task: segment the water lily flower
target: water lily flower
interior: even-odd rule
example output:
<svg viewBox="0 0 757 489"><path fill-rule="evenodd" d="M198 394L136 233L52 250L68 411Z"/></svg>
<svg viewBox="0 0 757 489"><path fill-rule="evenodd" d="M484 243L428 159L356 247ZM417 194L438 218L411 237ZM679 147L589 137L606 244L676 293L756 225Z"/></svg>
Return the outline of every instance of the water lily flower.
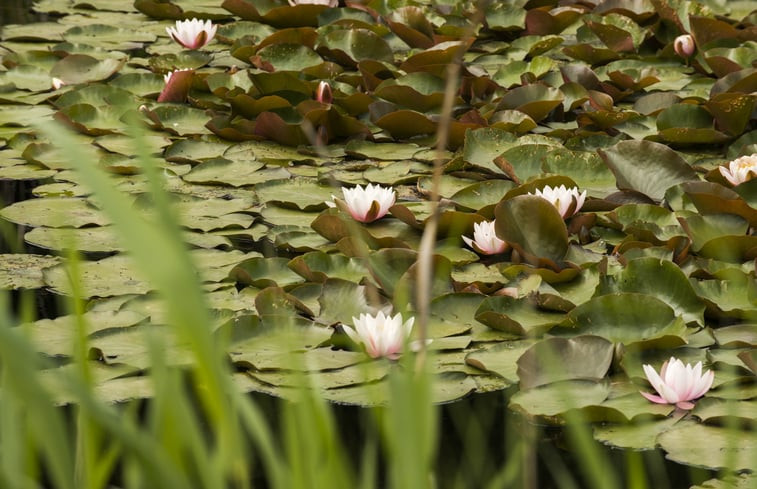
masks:
<svg viewBox="0 0 757 489"><path fill-rule="evenodd" d="M463 241L470 247L481 254L490 255L501 253L506 251L507 243L495 235L495 221L484 221L479 223L474 223L474 231L473 240L465 236L462 237Z"/></svg>
<svg viewBox="0 0 757 489"><path fill-rule="evenodd" d="M740 157L730 162L727 167L723 166L719 167L720 172L732 185L736 186L746 181L750 180L757 175L757 153L754 154Z"/></svg>
<svg viewBox="0 0 757 489"><path fill-rule="evenodd" d="M192 20L180 21L176 21L176 26L166 28L167 33L177 42L187 49L197 49L206 45L214 38L217 28L210 20L204 21L194 18Z"/></svg>
<svg viewBox="0 0 757 489"><path fill-rule="evenodd" d="M386 357L395 360L401 352L406 339L410 334L414 321L413 317L403 322L400 312L393 317L386 315L381 311L375 316L364 313L358 318L352 317L354 328L344 325L342 330L356 343L363 344L368 355L373 358Z"/></svg>
<svg viewBox="0 0 757 489"><path fill-rule="evenodd" d="M332 90L328 82L324 81L320 81L316 91L315 97L317 101L326 104L331 104L333 100L333 95Z"/></svg>
<svg viewBox="0 0 757 489"><path fill-rule="evenodd" d="M580 194L578 188L574 187L567 189L564 184L559 187L554 187L546 186L542 189L529 194L541 197L550 202L556 207L563 218L569 217L575 214L583 205L586 197L586 191Z"/></svg>
<svg viewBox="0 0 757 489"><path fill-rule="evenodd" d="M683 58L688 58L694 54L695 48L695 42L693 38L690 34L685 34L677 37L674 41L673 46L675 53L679 56Z"/></svg>
<svg viewBox="0 0 757 489"><path fill-rule="evenodd" d="M374 221L386 215L389 209L396 202L396 192L390 187L385 188L379 185L368 184L365 189L358 185L354 188L350 189L342 188L344 199L344 210L348 211L355 220L366 223ZM337 205L332 202L326 202L331 207Z"/></svg>
<svg viewBox="0 0 757 489"><path fill-rule="evenodd" d="M288 0L290 5L290 6L303 5L324 5L332 8L338 6L338 0Z"/></svg>
<svg viewBox="0 0 757 489"><path fill-rule="evenodd" d="M710 388L714 379L714 373L711 369L703 374L701 360L693 367L689 364L684 365L681 360L671 357L668 361L664 362L658 374L651 365L643 365L643 369L650 383L659 395L641 392L643 396L654 403L667 404L675 404L678 408L687 410L695 407L691 401L704 395Z"/></svg>
<svg viewBox="0 0 757 489"><path fill-rule="evenodd" d="M67 84L62 80L58 78L54 77L53 77L51 81L51 82L53 89L58 90L58 89Z"/></svg>

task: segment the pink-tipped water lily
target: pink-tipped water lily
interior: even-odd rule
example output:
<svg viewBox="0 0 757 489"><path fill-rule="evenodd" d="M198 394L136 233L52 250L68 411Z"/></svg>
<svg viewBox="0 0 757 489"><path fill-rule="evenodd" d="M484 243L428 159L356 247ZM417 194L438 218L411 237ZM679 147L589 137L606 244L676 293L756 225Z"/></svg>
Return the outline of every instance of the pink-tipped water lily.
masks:
<svg viewBox="0 0 757 489"><path fill-rule="evenodd" d="M214 38L217 28L210 20L204 21L194 18L192 20L180 21L176 21L175 27L170 27L166 28L167 33L177 42L187 49L197 49L206 45Z"/></svg>
<svg viewBox="0 0 757 489"><path fill-rule="evenodd" d="M406 338L410 335L414 321L413 317L403 322L400 312L393 317L386 315L381 311L375 316L364 313L358 318L352 317L354 328L344 325L342 330L356 343L364 345L368 355L373 358L386 357L395 360L401 352Z"/></svg>
<svg viewBox="0 0 757 489"><path fill-rule="evenodd" d="M326 104L331 104L333 100L333 95L332 90L328 82L324 81L320 81L318 86L316 90L315 99L319 102Z"/></svg>
<svg viewBox="0 0 757 489"><path fill-rule="evenodd" d="M726 166L719 167L720 172L732 185L736 186L746 181L750 180L757 175L757 153L754 154L740 157L732 161Z"/></svg>
<svg viewBox="0 0 757 489"><path fill-rule="evenodd" d="M529 194L541 197L550 202L555 206L562 217L565 218L572 216L583 206L586 196L586 191L579 194L578 188L574 187L567 189L564 184L559 187L554 187L546 186L542 189Z"/></svg>
<svg viewBox="0 0 757 489"><path fill-rule="evenodd" d="M474 223L474 231L473 240L465 236L462 237L463 241L470 247L481 254L490 255L501 253L505 251L507 247L507 243L495 235L495 225L494 221L484 221L479 223Z"/></svg>
<svg viewBox="0 0 757 489"><path fill-rule="evenodd" d="M673 46L675 53L679 56L683 58L688 58L692 56L695 50L695 42L693 37L689 34L685 34L677 37L674 41Z"/></svg>
<svg viewBox="0 0 757 489"><path fill-rule="evenodd" d="M338 0L288 0L290 5L290 6L303 5L323 5L334 8L338 6Z"/></svg>
<svg viewBox="0 0 757 489"><path fill-rule="evenodd" d="M389 209L396 202L396 192L390 187L385 188L379 185L368 184L364 189L359 185L351 189L342 188L344 199L344 203L338 204L342 209L348 211L355 220L366 223L374 221L386 215ZM332 202L326 202L331 207L337 205Z"/></svg>
<svg viewBox="0 0 757 489"><path fill-rule="evenodd" d="M643 396L654 403L665 404L675 404L678 408L687 410L695 407L691 401L703 396L710 388L714 379L714 372L710 370L703 373L701 360L693 367L689 364L684 365L681 360L673 357L663 363L659 375L651 365L643 365L643 369L650 383L659 395L641 392Z"/></svg>

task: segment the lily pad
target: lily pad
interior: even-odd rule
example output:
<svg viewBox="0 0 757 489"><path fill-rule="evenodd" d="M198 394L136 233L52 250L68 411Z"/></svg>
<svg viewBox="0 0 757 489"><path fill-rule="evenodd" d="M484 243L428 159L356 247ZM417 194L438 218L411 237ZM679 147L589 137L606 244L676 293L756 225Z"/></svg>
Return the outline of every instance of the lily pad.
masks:
<svg viewBox="0 0 757 489"><path fill-rule="evenodd" d="M568 236L564 221L555 207L548 201L538 196L524 195L504 201L497 205L495 212L496 220L495 225L498 236L526 255L534 257L538 263L540 258L556 263L563 260L568 248Z"/></svg>
<svg viewBox="0 0 757 489"><path fill-rule="evenodd" d="M60 262L60 258L53 256L25 254L0 254L0 289L10 290L27 289L35 289L43 287L45 283L43 279L43 270L50 267L57 266Z"/></svg>
<svg viewBox="0 0 757 489"><path fill-rule="evenodd" d="M570 311L567 317L552 333L556 332L561 328L570 328L572 335L581 334L597 335L616 343L628 344L649 342L653 340L664 341L667 347L682 345L686 329L683 320L677 317L671 307L661 300L649 295L625 292L598 296Z"/></svg>
<svg viewBox="0 0 757 489"><path fill-rule="evenodd" d="M598 150L600 155L616 177L618 188L637 191L655 200L661 200L664 196L666 190L674 185L687 181L696 180L696 174L686 161L673 150L661 144L647 141L623 141L612 147Z"/></svg>
<svg viewBox="0 0 757 489"><path fill-rule="evenodd" d="M731 429L727 427L709 426L690 421L681 421L675 426L661 434L658 439L661 448L667 452L667 457L677 462L715 470L723 469L736 470L750 470L753 466L753 462L757 457L757 437L754 433ZM696 440L707 440L706 444L700 443Z"/></svg>
<svg viewBox="0 0 757 489"><path fill-rule="evenodd" d="M580 336L569 339L561 338L549 338L538 342L529 348L518 360L518 368L517 373L522 389L527 389L555 382L570 380L593 380L598 381L604 378L608 371L613 357L614 348L612 342L598 336Z"/></svg>

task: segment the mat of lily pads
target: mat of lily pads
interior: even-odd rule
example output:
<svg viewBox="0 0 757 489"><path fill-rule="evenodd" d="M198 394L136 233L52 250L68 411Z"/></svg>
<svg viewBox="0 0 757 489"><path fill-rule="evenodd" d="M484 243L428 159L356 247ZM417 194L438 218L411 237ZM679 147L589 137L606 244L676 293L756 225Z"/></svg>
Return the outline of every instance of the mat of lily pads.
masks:
<svg viewBox="0 0 757 489"><path fill-rule="evenodd" d="M397 362L368 356L341 329L371 305L412 316L420 238L432 213L434 163L441 165L439 217L428 329L438 403L510 387L510 408L547 423L560 424L576 408L593 423L596 440L632 450L661 447L673 461L697 466L752 471L757 455L757 284L756 280L757 170L757 110L757 13L750 1L525 1L476 3L452 0L345 1L340 6L290 5L284 0L138 0L134 2L41 0L33 8L51 16L45 24L4 26L0 35L0 178L3 186L32 185L33 197L0 208L1 219L22 227L29 252L0 255L0 286L7 289L46 289L60 295L72 293L63 252L70 247L82 252L80 293L86 297L93 377L103 398L115 401L151 396L145 330L165 334L166 361L180 366L192 361L188 349L166 329L162 305L121 247L110 221L57 148L33 127L52 118L72 128L79 143L94 148L93 164L112 173L137 210L150 214L150 198L125 121L138 117L148 134L143 147L158 159L216 322L207 326L229 341L228 358L240 388L287 397L306 374L329 401L372 406L387 401L386 377ZM652 392L641 365L658 368L672 356L715 372L712 387L690 412L646 400L638 391ZM345 188L369 184L393 188L397 199L386 215L370 223L356 222L344 206L327 206ZM38 350L63 370L71 360L76 319L63 316L25 325ZM177 19L209 19L218 30L208 44L187 50L166 33ZM534 194L548 186L585 190L585 201L565 214ZM491 220L493 236L507 243L490 256L462 241ZM449 123L444 148L436 148L449 75L456 75ZM741 156L751 166L737 186L719 169ZM744 473L733 481L710 481L701 487L740 487L754 477ZM674 45L676 37L689 34L696 48L689 54ZM172 71L173 84L168 102L157 102Z"/></svg>

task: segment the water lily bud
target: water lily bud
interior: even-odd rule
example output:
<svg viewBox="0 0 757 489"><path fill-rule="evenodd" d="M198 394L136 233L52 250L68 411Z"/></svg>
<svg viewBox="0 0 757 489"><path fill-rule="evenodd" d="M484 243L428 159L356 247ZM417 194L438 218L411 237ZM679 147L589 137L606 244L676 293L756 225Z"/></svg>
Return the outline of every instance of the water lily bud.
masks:
<svg viewBox="0 0 757 489"><path fill-rule="evenodd" d="M56 90L60 89L61 87L65 85L65 82L58 78L53 77L51 81L52 87Z"/></svg>
<svg viewBox="0 0 757 489"><path fill-rule="evenodd" d="M685 34L677 37L674 41L673 45L675 53L679 56L683 58L688 58L694 54L695 50L695 43L693 37L689 34Z"/></svg>
<svg viewBox="0 0 757 489"><path fill-rule="evenodd" d="M320 81L316 91L316 101L327 104L331 104L333 100L333 95L332 90L329 84L324 81Z"/></svg>
<svg viewBox="0 0 757 489"><path fill-rule="evenodd" d="M695 406L691 401L703 396L710 388L714 379L714 371L702 372L702 363L698 362L693 368L690 363L685 365L681 360L671 357L668 361L664 362L658 374L651 365L643 365L643 369L650 383L659 395L641 392L643 396L652 402L662 404L674 404L681 409L691 409Z"/></svg>
<svg viewBox="0 0 757 489"><path fill-rule="evenodd" d="M204 21L193 18L192 20L180 21L176 21L175 27L166 28L167 33L177 42L187 49L197 49L206 45L214 38L217 28L210 20Z"/></svg>

